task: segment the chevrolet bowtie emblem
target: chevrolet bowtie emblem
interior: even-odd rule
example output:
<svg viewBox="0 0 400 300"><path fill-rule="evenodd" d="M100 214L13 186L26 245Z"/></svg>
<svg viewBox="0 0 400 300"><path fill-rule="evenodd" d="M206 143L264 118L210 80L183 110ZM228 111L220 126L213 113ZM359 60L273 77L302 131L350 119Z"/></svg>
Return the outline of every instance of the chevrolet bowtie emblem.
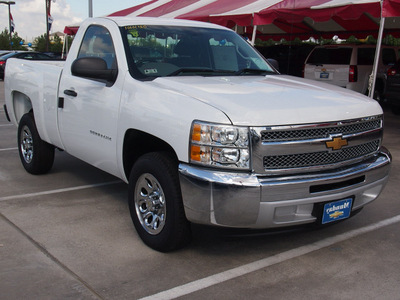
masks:
<svg viewBox="0 0 400 300"><path fill-rule="evenodd" d="M342 139L342 137L334 137L332 141L326 142L326 146L327 148L331 148L333 150L340 150L343 146L347 146L348 144L346 139Z"/></svg>

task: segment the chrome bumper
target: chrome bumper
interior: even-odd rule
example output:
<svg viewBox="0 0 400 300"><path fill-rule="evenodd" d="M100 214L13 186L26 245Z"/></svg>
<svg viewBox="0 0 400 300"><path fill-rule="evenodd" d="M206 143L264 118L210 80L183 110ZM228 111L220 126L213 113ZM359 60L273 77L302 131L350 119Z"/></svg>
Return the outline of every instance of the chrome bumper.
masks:
<svg viewBox="0 0 400 300"><path fill-rule="evenodd" d="M391 156L388 150L382 147L381 152L368 161L337 170L317 173L279 176L260 176L253 174L225 172L212 170L181 163L179 167L179 174L185 212L189 222L229 227L254 228L269 228L303 224L315 222L317 218L313 214L314 204L338 200L353 197L353 211L359 209L377 198L387 182L390 169Z"/></svg>

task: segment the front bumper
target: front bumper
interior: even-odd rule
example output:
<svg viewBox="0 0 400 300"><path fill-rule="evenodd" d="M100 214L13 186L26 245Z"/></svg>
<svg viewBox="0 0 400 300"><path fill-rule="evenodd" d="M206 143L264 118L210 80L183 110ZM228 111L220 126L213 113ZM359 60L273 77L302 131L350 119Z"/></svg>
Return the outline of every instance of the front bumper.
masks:
<svg viewBox="0 0 400 300"><path fill-rule="evenodd" d="M388 150L382 147L381 152L369 160L355 165L337 170L317 173L276 176L262 176L253 174L225 172L212 170L181 163L179 167L179 174L185 211L187 219L194 223L231 227L248 228L270 228L304 224L315 222L318 218L313 214L314 204L338 200L353 197L353 212L377 198L387 182L391 163L391 156Z"/></svg>

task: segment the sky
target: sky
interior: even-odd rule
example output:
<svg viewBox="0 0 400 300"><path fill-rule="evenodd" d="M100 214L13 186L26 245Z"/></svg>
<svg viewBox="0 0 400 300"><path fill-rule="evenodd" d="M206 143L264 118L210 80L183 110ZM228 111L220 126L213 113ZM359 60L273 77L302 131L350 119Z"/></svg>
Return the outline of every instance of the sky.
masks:
<svg viewBox="0 0 400 300"><path fill-rule="evenodd" d="M27 42L32 42L34 38L46 33L46 15L45 0L11 0L15 2L15 5L11 5L11 13L14 19L15 29L19 36ZM65 26L68 25L78 23L87 18L88 14L89 0L56 0L52 0L51 5L51 14L53 18L52 32L60 31L63 32ZM93 16L96 17L106 15L130 7L149 1L147 0L116 0L112 1L106 0L92 0L93 6ZM0 32L9 27L8 20L8 6L4 4L0 4Z"/></svg>

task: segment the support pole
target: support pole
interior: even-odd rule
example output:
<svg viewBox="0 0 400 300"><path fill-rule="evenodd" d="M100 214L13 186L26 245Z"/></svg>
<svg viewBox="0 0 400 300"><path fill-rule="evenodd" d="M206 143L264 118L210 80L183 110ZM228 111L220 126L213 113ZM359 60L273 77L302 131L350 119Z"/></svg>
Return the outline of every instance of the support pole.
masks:
<svg viewBox="0 0 400 300"><path fill-rule="evenodd" d="M381 12L380 25L378 37L375 54L373 69L369 79L369 92L368 96L371 98L374 98L374 94L376 82L376 77L378 69L378 66L381 48L383 36L383 32L385 23L385 19L382 15L382 9L383 3L381 0Z"/></svg>
<svg viewBox="0 0 400 300"><path fill-rule="evenodd" d="M257 25L255 25L253 26L253 30L251 44L253 46L255 45L256 33L257 29Z"/></svg>

